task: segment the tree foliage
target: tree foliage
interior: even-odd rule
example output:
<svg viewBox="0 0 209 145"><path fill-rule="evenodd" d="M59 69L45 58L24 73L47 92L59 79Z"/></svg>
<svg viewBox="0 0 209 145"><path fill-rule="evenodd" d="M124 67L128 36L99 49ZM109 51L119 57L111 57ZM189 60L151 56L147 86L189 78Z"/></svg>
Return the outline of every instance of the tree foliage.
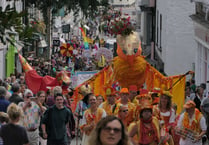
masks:
<svg viewBox="0 0 209 145"><path fill-rule="evenodd" d="M32 5L39 9L43 14L46 25L48 21L47 13L47 9L48 11L50 7L52 13L57 13L61 8L65 7L68 14L70 11L74 12L75 19L78 14L79 11L83 11L82 12L84 16L90 18L94 18L97 14L98 16L98 7L101 6L105 8L107 8L108 4L108 0L25 0L25 6L24 11L23 11L19 13L14 9L16 8L10 8L8 5L4 11L3 10L1 6L0 9L0 42L3 42L4 44L8 41L12 43L11 39L10 39L12 35L16 35L17 34L19 35L19 39L25 42L25 41L29 41L33 38L32 37L36 31L35 29L29 26L29 24L26 19L24 22L27 26L24 25L22 20L24 19L22 18L27 18L27 8L31 7Z"/></svg>
<svg viewBox="0 0 209 145"><path fill-rule="evenodd" d="M13 36L18 36L19 38L19 42L23 43L24 44L28 44L31 42L32 42L34 34L38 33L37 32L36 28L34 28L29 25L24 25L22 22L23 17L24 17L27 15L25 11L19 12L16 11L15 8L10 8L9 4L5 9L4 12L1 6L0 9L0 42L3 42L1 43L6 44L6 42L14 43Z"/></svg>
<svg viewBox="0 0 209 145"><path fill-rule="evenodd" d="M52 13L57 13L59 9L63 8L64 7L66 8L67 12L74 12L75 19L78 14L79 11L81 10L84 16L90 18L94 18L96 13L98 12L98 8L99 6L108 7L108 0L28 0L25 2L27 2L26 6L31 6L29 5L35 4L35 7L38 7L42 12L46 23L47 21L48 23L47 12L48 8L50 8L52 9Z"/></svg>

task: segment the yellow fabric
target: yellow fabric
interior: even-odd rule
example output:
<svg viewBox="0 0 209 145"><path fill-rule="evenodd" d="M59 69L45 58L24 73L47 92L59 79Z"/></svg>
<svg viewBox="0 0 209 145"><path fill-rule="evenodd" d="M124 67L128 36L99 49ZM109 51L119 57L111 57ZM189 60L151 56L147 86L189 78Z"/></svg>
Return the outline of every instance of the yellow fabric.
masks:
<svg viewBox="0 0 209 145"><path fill-rule="evenodd" d="M172 100L172 101L178 105L177 111L178 115L183 110L183 106L185 95L184 93L185 89L185 84L186 78L184 75L180 75L172 76L167 77L163 75L157 70L148 63L146 61L146 67L145 76L141 75L144 77L143 81L145 78L145 83L146 89L150 91L154 88L156 87L162 89L160 90L165 90L171 88L169 91L173 95ZM75 88L75 91L79 89L79 87L86 83L89 83L93 89L93 93L96 94L101 94L106 100L105 88L109 87L117 80L114 73L116 73L120 74L120 78L124 79L123 75L128 76L130 76L126 74L130 74L131 70L127 68L128 72L122 75L119 68L118 72L113 72L113 70L112 66L108 66L99 72L90 79ZM133 78L129 78L131 79L136 83L138 83L134 81L141 80L137 77L139 79ZM76 94L74 97L75 98L74 100L78 101L80 100L76 98ZM130 86L126 84L123 80L125 86L129 87ZM125 80L131 84L132 85L131 81ZM142 82L138 82L139 85ZM135 76L135 71L133 72Z"/></svg>
<svg viewBox="0 0 209 145"><path fill-rule="evenodd" d="M136 124L136 122L132 122L128 127L128 133L130 133L130 132ZM138 138L139 140L137 133L136 136L135 134L133 138L135 142L138 142Z"/></svg>
<svg viewBox="0 0 209 145"><path fill-rule="evenodd" d="M117 115L114 110L114 113L112 108L111 110L111 105L106 101L104 102L103 103L102 108L104 109L108 116L109 115Z"/></svg>
<svg viewBox="0 0 209 145"><path fill-rule="evenodd" d="M103 109L101 108L97 108L97 111L95 115L91 113L91 111L92 110L88 109L84 112L84 116L86 120L86 123L88 124L85 124L80 127L83 132L83 128L87 125L90 125L93 121L95 123L95 127L96 125L102 118L103 113ZM93 129L92 127L91 130L86 131L85 133L88 135L90 134Z"/></svg>
<svg viewBox="0 0 209 145"><path fill-rule="evenodd" d="M120 86L124 88L128 88L131 85L136 85L139 89L145 81L146 75L145 73L146 69L146 63L145 59L141 56L136 56L138 57L133 56L134 62L132 65L127 62L126 60L122 59L119 57L115 57L114 60L114 69L115 79L119 82ZM129 58L128 60L130 60Z"/></svg>
<svg viewBox="0 0 209 145"><path fill-rule="evenodd" d="M139 104L138 99L137 101L136 96L132 101L132 103L136 106Z"/></svg>
<svg viewBox="0 0 209 145"><path fill-rule="evenodd" d="M86 38L88 43L91 44L93 44L93 40L90 38L88 37Z"/></svg>
<svg viewBox="0 0 209 145"><path fill-rule="evenodd" d="M170 89L169 92L173 95L172 100L176 105L177 103L178 108L177 109L177 113L181 113L183 108L184 101L185 95L185 85L186 77L183 75L170 76L168 77L164 76L157 70L153 67L151 65L147 64L146 77L146 81L145 81L147 89L147 90L151 90L156 87L160 88L161 90L165 90Z"/></svg>

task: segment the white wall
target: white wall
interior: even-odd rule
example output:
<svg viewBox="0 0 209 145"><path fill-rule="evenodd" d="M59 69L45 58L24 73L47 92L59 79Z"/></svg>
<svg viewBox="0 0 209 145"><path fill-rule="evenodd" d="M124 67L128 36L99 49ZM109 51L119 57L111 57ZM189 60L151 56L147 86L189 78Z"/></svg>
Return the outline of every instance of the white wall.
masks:
<svg viewBox="0 0 209 145"><path fill-rule="evenodd" d="M110 0L110 4L117 5L130 5L134 3L136 1L134 0ZM113 2L113 3L112 4L112 2Z"/></svg>
<svg viewBox="0 0 209 145"><path fill-rule="evenodd" d="M192 3L188 0L157 0L157 10L159 11L159 15L158 24L160 27L160 14L162 14L162 51L161 55L164 62L164 70L166 74L171 75L181 74L193 69L191 64L195 62L195 52L196 44L194 38L194 33L193 24L191 19L189 16L195 13L195 8L194 3Z"/></svg>
<svg viewBox="0 0 209 145"><path fill-rule="evenodd" d="M1 43L0 44L0 69L1 67L0 72L0 79L2 79L2 81L5 77L5 52L6 46Z"/></svg>
<svg viewBox="0 0 209 145"><path fill-rule="evenodd" d="M194 22L195 39L197 44L196 47L197 47L196 51L196 55L195 72L195 76L196 84L199 85L201 83L206 83L209 79L209 45L209 29L208 29L200 24L196 22Z"/></svg>

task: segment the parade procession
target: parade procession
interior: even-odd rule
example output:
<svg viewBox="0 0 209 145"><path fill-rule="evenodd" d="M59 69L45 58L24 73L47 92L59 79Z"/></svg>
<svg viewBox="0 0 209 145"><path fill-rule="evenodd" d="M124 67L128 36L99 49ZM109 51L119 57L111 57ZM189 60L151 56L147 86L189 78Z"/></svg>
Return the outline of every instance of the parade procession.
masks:
<svg viewBox="0 0 209 145"><path fill-rule="evenodd" d="M29 15L13 11L17 7L17 2L14 2L14 9L4 6L0 1L0 58L0 66L5 62L4 67L0 73L0 145L209 145L209 109L208 74L209 63L207 57L208 51L201 49L200 56L196 57L200 66L196 65L191 69L181 67L183 63L179 55L172 51L175 56L175 60L169 63L168 51L159 50L158 54L154 51L157 47L165 44L161 39L161 28L167 24L160 22L165 19L161 14L157 8L158 0L152 3L151 0L145 6L144 1L131 0L123 5L123 0L114 3L107 0L95 1L84 0L76 1L71 0L57 1L50 0L44 3L42 0L23 2L24 10L28 11ZM140 7L142 14L140 18L151 19L139 27L133 19L137 16L126 14L133 8ZM178 69L187 70L183 73L169 73L170 64L179 63ZM198 12L201 2L194 0ZM199 29L195 29L195 34L200 36L200 28L194 24ZM156 13L152 18L148 16L150 12L154 12L156 8ZM145 37L153 37L149 47L147 46L149 41ZM43 21L34 19L37 15L42 16ZM197 19L194 15L190 15L193 22ZM209 30L205 37L206 42L209 37ZM177 36L171 40L177 44ZM68 13L62 16L58 15L62 12ZM24 18L20 24L18 17ZM169 29L165 29L165 33L170 33ZM157 57L159 63L153 62ZM27 33L19 33L24 29ZM156 30L156 38L152 34ZM187 57L185 51L180 52ZM156 17L156 27L153 25ZM145 26L147 30L146 36L144 30ZM185 34L186 28L181 30ZM170 39L162 36L166 41ZM28 38L31 33L32 39ZM205 7L207 13L209 8ZM11 23L11 28L7 27ZM163 57L158 59L159 55ZM177 34L176 30L173 35Z"/></svg>

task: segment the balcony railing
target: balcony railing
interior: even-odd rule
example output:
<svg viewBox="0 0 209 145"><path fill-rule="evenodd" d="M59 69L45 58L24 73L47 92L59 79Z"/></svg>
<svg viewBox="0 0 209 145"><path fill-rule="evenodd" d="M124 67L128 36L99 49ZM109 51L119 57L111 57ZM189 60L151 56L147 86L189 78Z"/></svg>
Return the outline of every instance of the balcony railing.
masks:
<svg viewBox="0 0 209 145"><path fill-rule="evenodd" d="M155 0L138 0L138 6L141 7L155 7Z"/></svg>

